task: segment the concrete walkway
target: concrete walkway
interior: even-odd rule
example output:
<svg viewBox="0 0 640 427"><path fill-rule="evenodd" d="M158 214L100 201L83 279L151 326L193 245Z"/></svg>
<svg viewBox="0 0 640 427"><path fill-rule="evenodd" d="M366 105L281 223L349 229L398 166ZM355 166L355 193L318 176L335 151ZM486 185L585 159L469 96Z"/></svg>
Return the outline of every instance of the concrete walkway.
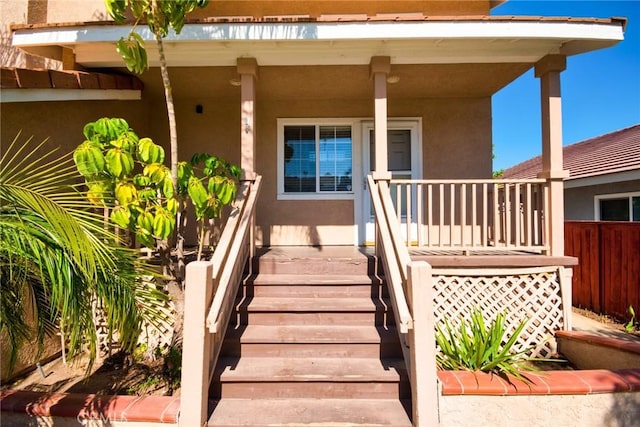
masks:
<svg viewBox="0 0 640 427"><path fill-rule="evenodd" d="M628 333L613 326L590 318L589 318L574 311L572 313L572 329L578 331L606 337L614 338L632 342L640 343L640 335Z"/></svg>

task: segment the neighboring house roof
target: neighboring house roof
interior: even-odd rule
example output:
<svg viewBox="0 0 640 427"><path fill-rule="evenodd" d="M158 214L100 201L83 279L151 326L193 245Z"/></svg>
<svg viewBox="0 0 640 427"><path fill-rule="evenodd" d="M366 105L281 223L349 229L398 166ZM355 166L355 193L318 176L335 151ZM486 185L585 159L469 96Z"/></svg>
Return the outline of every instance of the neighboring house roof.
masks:
<svg viewBox="0 0 640 427"><path fill-rule="evenodd" d="M139 99L143 84L137 77L131 75L76 71L64 71L41 69L0 68L0 87L2 91L1 102L8 102L48 101L100 99Z"/></svg>
<svg viewBox="0 0 640 427"><path fill-rule="evenodd" d="M569 181L636 170L640 171L640 123L633 126L563 147L563 159L564 169L570 171L570 176L565 181ZM505 170L503 177L510 179L526 179L535 178L542 170L542 156L537 156Z"/></svg>

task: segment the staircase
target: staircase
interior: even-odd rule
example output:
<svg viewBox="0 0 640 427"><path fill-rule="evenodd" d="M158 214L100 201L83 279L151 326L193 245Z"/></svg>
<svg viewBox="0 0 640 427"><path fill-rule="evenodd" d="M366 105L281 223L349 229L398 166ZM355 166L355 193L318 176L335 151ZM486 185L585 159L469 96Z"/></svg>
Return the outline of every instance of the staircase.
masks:
<svg viewBox="0 0 640 427"><path fill-rule="evenodd" d="M211 397L216 402L208 426L278 426L305 425L348 426L375 425L410 426L410 403L411 393L392 314L384 287L372 274L374 261L372 257L359 252L357 248L337 248L329 255L327 250L319 251L313 248L272 249L258 256L254 264L258 274L247 280L238 297L236 317L230 323L212 383Z"/></svg>

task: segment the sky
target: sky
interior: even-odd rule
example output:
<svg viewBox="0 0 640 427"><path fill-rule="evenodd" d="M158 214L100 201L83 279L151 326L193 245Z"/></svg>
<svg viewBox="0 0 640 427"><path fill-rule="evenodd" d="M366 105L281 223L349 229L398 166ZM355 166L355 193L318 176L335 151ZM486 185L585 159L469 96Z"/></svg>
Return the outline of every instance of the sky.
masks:
<svg viewBox="0 0 640 427"><path fill-rule="evenodd" d="M640 0L511 0L493 9L492 15L568 16L601 18L624 17L628 19L624 40L613 47L573 56L567 57L567 69L561 73L563 144L568 145L618 130L640 123ZM541 154L540 84L531 70L494 95L492 102L493 116L494 170L504 169Z"/></svg>

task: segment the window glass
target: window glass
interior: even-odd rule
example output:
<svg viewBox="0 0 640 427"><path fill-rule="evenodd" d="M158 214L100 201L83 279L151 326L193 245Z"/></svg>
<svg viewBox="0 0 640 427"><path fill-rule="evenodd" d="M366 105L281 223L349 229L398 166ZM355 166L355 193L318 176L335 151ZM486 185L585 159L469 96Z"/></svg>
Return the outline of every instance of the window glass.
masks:
<svg viewBox="0 0 640 427"><path fill-rule="evenodd" d="M629 221L629 197L624 198L608 199L604 199L600 200L600 219L604 221Z"/></svg>
<svg viewBox="0 0 640 427"><path fill-rule="evenodd" d="M315 126L285 126L284 131L284 192L316 192L316 169Z"/></svg>
<svg viewBox="0 0 640 427"><path fill-rule="evenodd" d="M285 125L284 130L284 193L347 192L352 192L352 131L351 126L313 125Z"/></svg>
<svg viewBox="0 0 640 427"><path fill-rule="evenodd" d="M320 191L352 191L352 151L351 128L348 126L321 126L319 132L319 160L320 182Z"/></svg>
<svg viewBox="0 0 640 427"><path fill-rule="evenodd" d="M633 214L632 220L635 221L640 221L640 196L636 197L632 197L632 216Z"/></svg>

